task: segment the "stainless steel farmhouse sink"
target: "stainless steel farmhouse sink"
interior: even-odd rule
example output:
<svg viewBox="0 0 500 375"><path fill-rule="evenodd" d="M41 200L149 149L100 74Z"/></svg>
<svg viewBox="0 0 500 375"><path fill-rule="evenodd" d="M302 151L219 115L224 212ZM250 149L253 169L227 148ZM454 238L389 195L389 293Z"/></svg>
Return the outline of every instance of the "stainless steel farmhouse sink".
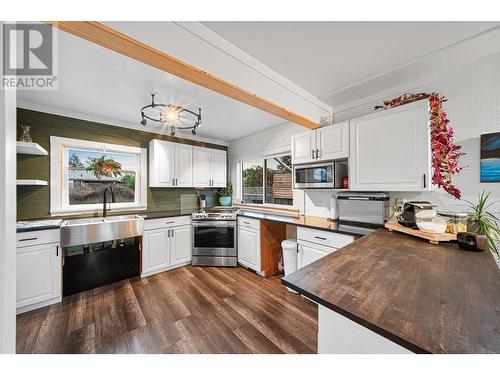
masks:
<svg viewBox="0 0 500 375"><path fill-rule="evenodd" d="M135 215L125 215L123 216L117 216L81 219L70 220L63 222L61 226L60 239L61 247L65 247L90 244L93 243L120 239L139 236L143 236L144 220L141 216Z"/></svg>

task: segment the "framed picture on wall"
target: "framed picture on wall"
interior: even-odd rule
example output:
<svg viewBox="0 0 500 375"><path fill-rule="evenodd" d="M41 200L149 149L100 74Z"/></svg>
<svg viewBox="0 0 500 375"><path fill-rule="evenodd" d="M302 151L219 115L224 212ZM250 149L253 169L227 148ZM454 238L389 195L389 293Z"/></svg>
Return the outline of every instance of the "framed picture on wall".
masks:
<svg viewBox="0 0 500 375"><path fill-rule="evenodd" d="M500 132L495 132L497 133L482 134L480 138L481 143L480 147L480 182L500 182Z"/></svg>

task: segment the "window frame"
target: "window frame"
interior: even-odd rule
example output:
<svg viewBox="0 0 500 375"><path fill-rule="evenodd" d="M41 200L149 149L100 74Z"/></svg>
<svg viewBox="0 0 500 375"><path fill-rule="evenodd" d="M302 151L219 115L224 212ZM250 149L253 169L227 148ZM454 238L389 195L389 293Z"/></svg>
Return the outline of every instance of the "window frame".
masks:
<svg viewBox="0 0 500 375"><path fill-rule="evenodd" d="M102 211L102 203L74 205L69 205L69 183L68 178L69 156L69 150L74 149L87 151L129 154L133 155L137 158L136 185L135 198L134 202L111 203L111 209L114 211L147 210L147 149L138 147L127 146L90 141L78 139L50 136L50 163L51 167L50 176L50 213L52 216L87 213L94 213Z"/></svg>
<svg viewBox="0 0 500 375"><path fill-rule="evenodd" d="M253 160L258 160L263 162L263 182L262 180L263 203L252 203L248 202L242 203L243 205L247 204L252 205L265 207L290 208L294 207L293 200L291 205L279 204L270 203L266 202L266 190L267 168L267 159L275 158L280 157L291 155L291 151L274 154L270 155L255 157L250 157L238 160L237 164L237 168L238 176L237 174L238 192L239 198L242 202L243 198L243 163ZM292 176L293 174L293 163L291 167L292 169ZM293 183L292 181L292 192L293 190Z"/></svg>

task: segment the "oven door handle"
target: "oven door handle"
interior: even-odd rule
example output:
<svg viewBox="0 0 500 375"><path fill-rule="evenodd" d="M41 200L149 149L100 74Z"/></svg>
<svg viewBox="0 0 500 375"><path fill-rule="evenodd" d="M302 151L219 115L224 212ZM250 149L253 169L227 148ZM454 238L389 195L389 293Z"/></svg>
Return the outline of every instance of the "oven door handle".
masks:
<svg viewBox="0 0 500 375"><path fill-rule="evenodd" d="M210 221L206 222L192 222L193 227L236 227L236 222L234 221Z"/></svg>

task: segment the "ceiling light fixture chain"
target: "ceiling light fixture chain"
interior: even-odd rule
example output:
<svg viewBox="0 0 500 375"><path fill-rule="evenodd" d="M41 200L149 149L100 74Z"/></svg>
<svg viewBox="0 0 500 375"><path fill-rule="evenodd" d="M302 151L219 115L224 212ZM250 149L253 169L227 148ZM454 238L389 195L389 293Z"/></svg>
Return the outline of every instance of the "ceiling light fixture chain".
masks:
<svg viewBox="0 0 500 375"><path fill-rule="evenodd" d="M141 108L141 125L145 126L148 120L165 124L170 128L170 135L174 136L177 129L191 129L193 135L196 135L196 129L201 126L202 121L201 112L201 108L198 108L198 113L192 111L183 107L171 104L155 103L155 94L151 94L151 104L145 106ZM187 113L196 117L194 124L189 126L182 126L178 123L183 113ZM152 115L148 115L145 111L150 108L154 109L156 108L160 108L158 118L153 117Z"/></svg>

